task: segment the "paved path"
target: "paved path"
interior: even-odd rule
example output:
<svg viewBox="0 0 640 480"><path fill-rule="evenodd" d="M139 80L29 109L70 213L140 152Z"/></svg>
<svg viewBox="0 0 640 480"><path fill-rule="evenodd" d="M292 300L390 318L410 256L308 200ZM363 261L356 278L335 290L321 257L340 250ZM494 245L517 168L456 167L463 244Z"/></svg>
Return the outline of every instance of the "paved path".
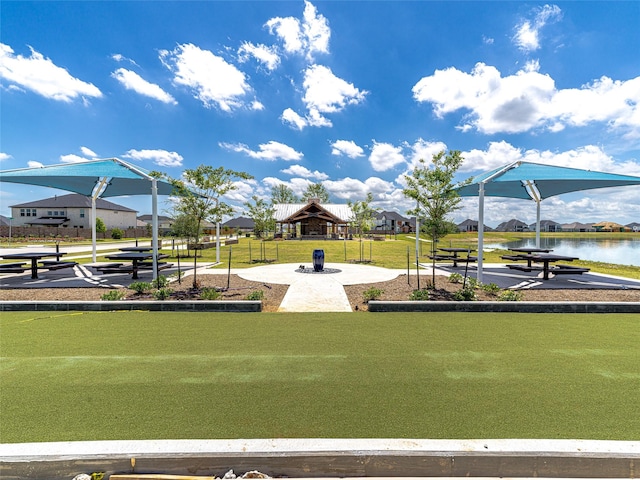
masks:
<svg viewBox="0 0 640 480"><path fill-rule="evenodd" d="M324 272L313 272L310 265L302 271L299 264L277 264L234 270L240 277L252 281L290 285L278 311L285 312L351 312L352 310L343 285L382 282L392 280L406 270L387 269L373 266L348 264L324 264Z"/></svg>

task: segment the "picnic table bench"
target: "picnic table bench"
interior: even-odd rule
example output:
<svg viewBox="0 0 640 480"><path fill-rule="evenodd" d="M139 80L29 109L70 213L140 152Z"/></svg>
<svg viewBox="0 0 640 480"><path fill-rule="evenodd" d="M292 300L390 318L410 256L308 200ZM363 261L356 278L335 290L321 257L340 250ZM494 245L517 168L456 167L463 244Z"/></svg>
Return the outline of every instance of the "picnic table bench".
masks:
<svg viewBox="0 0 640 480"><path fill-rule="evenodd" d="M513 255L505 255L501 256L502 259L518 261L526 261L526 264L507 264L507 268L526 272L539 271L543 272L543 279L548 280L550 275L567 274L582 274L590 271L590 268L577 267L561 264L550 265L558 261L569 261L578 260L577 257L562 256L548 253L542 250L535 250L530 252L521 253Z"/></svg>
<svg viewBox="0 0 640 480"><path fill-rule="evenodd" d="M447 253L435 253L431 255L428 255L429 258L438 261L453 261L453 267L457 267L459 262L466 263L472 263L477 261L477 256L470 255L471 249L463 248L441 248L437 250ZM466 256L460 256L459 253L466 253Z"/></svg>
<svg viewBox="0 0 640 480"><path fill-rule="evenodd" d="M0 273L22 273L31 267L24 267L26 264L26 262L20 262L18 263L4 263L0 264Z"/></svg>
<svg viewBox="0 0 640 480"><path fill-rule="evenodd" d="M57 270L67 268L71 268L79 264L74 261L49 261L45 260L40 262L42 264L41 269L53 270Z"/></svg>

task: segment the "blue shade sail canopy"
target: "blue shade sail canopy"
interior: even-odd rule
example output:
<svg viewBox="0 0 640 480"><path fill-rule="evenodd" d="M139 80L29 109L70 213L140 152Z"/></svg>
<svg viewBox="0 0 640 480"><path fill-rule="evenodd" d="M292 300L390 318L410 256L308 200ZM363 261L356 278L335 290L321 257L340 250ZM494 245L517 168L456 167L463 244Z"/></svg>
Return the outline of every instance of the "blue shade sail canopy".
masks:
<svg viewBox="0 0 640 480"><path fill-rule="evenodd" d="M102 184L102 190L98 196L102 198L130 195L147 195L152 193L152 178L148 171L115 158L110 159L95 160L84 162L0 171L0 182L19 183L49 187L81 194L90 197L95 194L95 189ZM156 180L158 195L169 195L173 193L173 186L168 182L161 180Z"/></svg>
<svg viewBox="0 0 640 480"><path fill-rule="evenodd" d="M567 193L594 189L634 185L640 185L640 177L562 167L526 162L515 162L472 178L470 183L457 189L460 196L480 196L480 185L484 184L484 196L516 198L539 201L554 196Z"/></svg>
<svg viewBox="0 0 640 480"><path fill-rule="evenodd" d="M158 232L157 207L157 195L171 195L174 191L174 187L168 182L151 177L150 172L116 158L110 158L83 162L0 171L0 182L36 185L68 191L84 195L92 198L92 222L93 262L96 262L95 202L96 198L132 195L151 195L152 199L153 237L152 241L153 251L153 276L157 278Z"/></svg>
<svg viewBox="0 0 640 480"><path fill-rule="evenodd" d="M518 161L479 175L472 178L469 183L456 188L459 195L463 197L479 196L478 247L478 269L477 278L481 283L482 277L483 261L482 257L484 228L484 196L534 200L537 205L536 238L536 246L540 247L540 203L543 199L562 194L593 189L625 186L640 185L640 177L540 164L530 162Z"/></svg>

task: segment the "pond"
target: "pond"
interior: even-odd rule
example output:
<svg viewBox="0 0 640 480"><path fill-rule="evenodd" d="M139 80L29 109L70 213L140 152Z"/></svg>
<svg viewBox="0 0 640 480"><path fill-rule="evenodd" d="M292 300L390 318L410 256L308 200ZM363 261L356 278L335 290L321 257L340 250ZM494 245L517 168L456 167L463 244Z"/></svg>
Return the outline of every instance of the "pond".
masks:
<svg viewBox="0 0 640 480"><path fill-rule="evenodd" d="M549 238L541 237L539 247L552 249L554 254L578 257L583 260L596 261L615 264L640 266L640 234L638 238L620 239L594 238ZM503 243L485 244L485 249L503 249L529 247L535 247L535 239L525 239L517 241Z"/></svg>

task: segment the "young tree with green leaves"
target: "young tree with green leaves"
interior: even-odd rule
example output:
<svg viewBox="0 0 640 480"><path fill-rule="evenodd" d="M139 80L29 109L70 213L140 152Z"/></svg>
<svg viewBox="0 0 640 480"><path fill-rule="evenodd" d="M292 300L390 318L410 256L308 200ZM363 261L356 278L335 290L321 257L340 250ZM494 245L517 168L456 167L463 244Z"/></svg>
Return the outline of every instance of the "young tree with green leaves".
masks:
<svg viewBox="0 0 640 480"><path fill-rule="evenodd" d="M367 195L365 200L353 202L348 201L348 206L352 209L353 215L350 225L356 229L356 233L359 234L360 240L360 261L362 262L364 256L362 238L363 232L371 229L375 221L375 215L377 210L371 207L371 203L373 200L373 196L370 191Z"/></svg>
<svg viewBox="0 0 640 480"><path fill-rule="evenodd" d="M461 198L455 189L453 180L456 173L464 161L460 151L450 150L448 154L444 151L434 154L430 166L423 159L419 159L419 164L415 167L411 175L404 175L408 186L403 190L404 196L416 201L416 207L406 212L415 216L417 220L422 222L421 229L431 238L434 250L438 239L455 232L457 228L454 222L447 217L458 208ZM435 284L435 268L432 280Z"/></svg>
<svg viewBox="0 0 640 480"><path fill-rule="evenodd" d="M278 184L272 188L271 199L272 204L287 204L298 203L298 199L291 188L284 184Z"/></svg>
<svg viewBox="0 0 640 480"><path fill-rule="evenodd" d="M99 217L97 217L95 221L96 227L96 232L98 233L102 233L104 239L104 233L107 231L106 226L103 220Z"/></svg>
<svg viewBox="0 0 640 480"><path fill-rule="evenodd" d="M180 214L175 219L172 225L172 234L177 237L181 238L186 241L187 249L187 255L189 255L189 245L197 243L200 233L198 230L197 220L193 217L185 214Z"/></svg>
<svg viewBox="0 0 640 480"><path fill-rule="evenodd" d="M264 234L270 231L274 231L276 223L275 218L275 210L272 204L267 203L266 201L254 195L252 196L253 204L250 202L245 203L245 205L248 209L248 215L254 222L254 232L257 238L262 238Z"/></svg>
<svg viewBox="0 0 640 480"><path fill-rule="evenodd" d="M209 221L213 223L221 221L224 215L229 215L233 212L233 208L220 199L227 193L236 189L235 180L246 180L254 178L249 174L220 167L216 168L206 165L201 165L194 169L188 169L183 172L183 178L178 180L169 178L168 180L173 184L177 201L173 209L180 215L186 215L192 218L197 226L196 245L199 241L203 221ZM197 255L194 255L194 264L193 287L197 288L196 270L197 266Z"/></svg>
<svg viewBox="0 0 640 480"><path fill-rule="evenodd" d="M320 203L328 203L330 197L328 192L322 183L318 182L309 184L305 192L303 193L302 200L306 202L313 198L318 198Z"/></svg>

